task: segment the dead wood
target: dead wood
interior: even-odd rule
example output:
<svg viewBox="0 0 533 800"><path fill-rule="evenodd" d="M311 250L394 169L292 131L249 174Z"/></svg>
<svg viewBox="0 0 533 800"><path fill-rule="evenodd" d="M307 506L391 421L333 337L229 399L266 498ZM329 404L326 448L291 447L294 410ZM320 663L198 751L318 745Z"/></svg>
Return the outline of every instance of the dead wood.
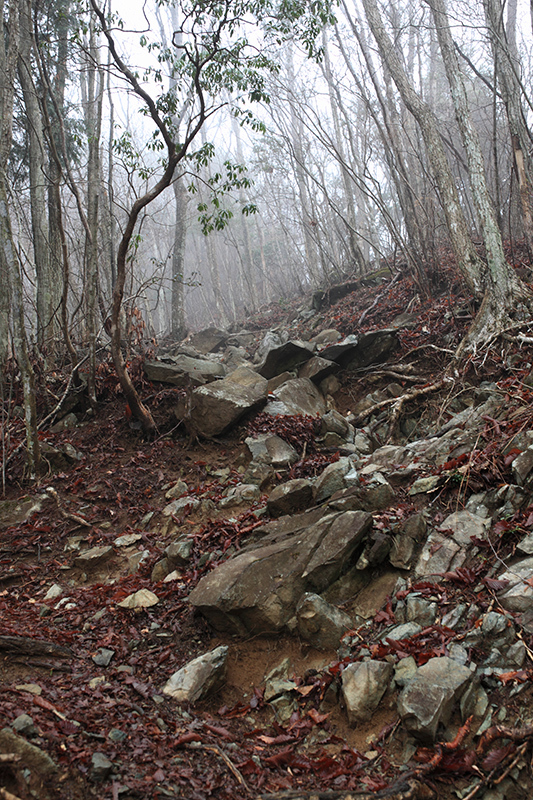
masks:
<svg viewBox="0 0 533 800"><path fill-rule="evenodd" d="M64 658L73 658L74 654L70 648L41 640L20 636L10 636L0 635L0 651L11 653L15 655L25 655L34 656L51 655Z"/></svg>
<svg viewBox="0 0 533 800"><path fill-rule="evenodd" d="M355 792L351 791L314 791L304 792L284 791L260 796L260 800L434 800L436 794L428 785L417 780L407 780L403 779L378 792L372 791Z"/></svg>

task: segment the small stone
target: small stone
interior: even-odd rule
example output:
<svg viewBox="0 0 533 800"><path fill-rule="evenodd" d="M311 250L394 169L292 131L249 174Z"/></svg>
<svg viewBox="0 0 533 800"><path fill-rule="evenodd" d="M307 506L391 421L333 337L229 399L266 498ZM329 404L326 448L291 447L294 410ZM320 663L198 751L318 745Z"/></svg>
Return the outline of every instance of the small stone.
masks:
<svg viewBox="0 0 533 800"><path fill-rule="evenodd" d="M347 712L350 725L354 725L359 722L369 720L380 702L389 685L393 670L392 665L386 662L374 661L349 664L342 673L342 693Z"/></svg>
<svg viewBox="0 0 533 800"><path fill-rule="evenodd" d="M108 737L111 741L115 742L119 742L124 741L127 737L127 733L121 730L116 728L112 728L108 733Z"/></svg>
<svg viewBox="0 0 533 800"><path fill-rule="evenodd" d="M107 679L103 676L95 676L97 677L91 679L88 683L89 688L91 689L95 689L99 686L105 684Z"/></svg>
<svg viewBox="0 0 533 800"><path fill-rule="evenodd" d="M195 702L218 690L224 682L226 673L226 665L228 650L228 646L219 646L213 650L193 660L172 675L163 688L163 693L175 699L179 702Z"/></svg>
<svg viewBox="0 0 533 800"><path fill-rule="evenodd" d="M74 564L81 569L88 571L95 568L113 556L113 548L110 546L98 546L90 549L78 556L74 560Z"/></svg>
<svg viewBox="0 0 533 800"><path fill-rule="evenodd" d="M151 607L159 603L159 598L154 593L147 589L142 589L129 595L120 602L118 604L119 607L128 609L143 608Z"/></svg>
<svg viewBox="0 0 533 800"><path fill-rule="evenodd" d="M440 482L442 476L436 475L420 478L414 482L409 490L409 495L413 496L419 494L427 493L436 489Z"/></svg>
<svg viewBox="0 0 533 800"><path fill-rule="evenodd" d="M32 717L26 714L21 714L16 717L12 724L13 730L18 733L28 736L33 736L37 734L37 730L34 724Z"/></svg>
<svg viewBox="0 0 533 800"><path fill-rule="evenodd" d="M95 782L101 782L107 779L111 773L113 768L112 762L102 753L97 752L93 754L91 761L91 767L89 775L90 779Z"/></svg>
<svg viewBox="0 0 533 800"><path fill-rule="evenodd" d="M104 648L100 648L96 654L92 658L93 662L98 666L102 666L104 667L108 666L112 659L115 654L115 651L110 649Z"/></svg>
<svg viewBox="0 0 533 800"><path fill-rule="evenodd" d="M125 534L116 538L114 541L115 546L120 547L126 547L136 543L137 542L142 539L142 534L135 534Z"/></svg>
<svg viewBox="0 0 533 800"><path fill-rule="evenodd" d="M21 684L14 687L19 691L24 691L36 696L40 696L42 693L42 688L40 685L33 683L28 684Z"/></svg>
<svg viewBox="0 0 533 800"><path fill-rule="evenodd" d="M58 584L53 584L48 590L43 599L45 603L46 602L54 599L62 595L63 591L62 587Z"/></svg>
<svg viewBox="0 0 533 800"><path fill-rule="evenodd" d="M179 515L181 513L189 513L197 509L200 505L200 500L197 498L189 496L185 496L173 501L162 509L162 514L167 517Z"/></svg>
<svg viewBox="0 0 533 800"><path fill-rule="evenodd" d="M165 494L165 499L169 500L173 500L181 497L188 493L188 486L183 480L179 479Z"/></svg>

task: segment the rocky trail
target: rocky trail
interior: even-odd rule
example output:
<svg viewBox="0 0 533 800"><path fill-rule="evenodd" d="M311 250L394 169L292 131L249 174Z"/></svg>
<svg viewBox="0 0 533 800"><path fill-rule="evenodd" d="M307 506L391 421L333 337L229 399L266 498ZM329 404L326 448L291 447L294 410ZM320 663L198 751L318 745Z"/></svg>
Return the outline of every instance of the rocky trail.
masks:
<svg viewBox="0 0 533 800"><path fill-rule="evenodd" d="M301 303L277 304L232 333L208 329L181 343L167 343L130 361L136 384L159 424L156 439L145 441L121 399L109 364L99 366L99 414L89 412L82 393L68 392L41 440L48 470L37 486L24 483L17 387L5 409L5 497L0 504L0 798L66 798L243 798L441 800L510 800L532 796L533 716L533 340L526 327L512 331L490 349L456 365L451 358L472 317L451 273L440 297L423 303L407 277L355 281ZM41 378L41 417L59 402L65 383L60 374Z"/></svg>

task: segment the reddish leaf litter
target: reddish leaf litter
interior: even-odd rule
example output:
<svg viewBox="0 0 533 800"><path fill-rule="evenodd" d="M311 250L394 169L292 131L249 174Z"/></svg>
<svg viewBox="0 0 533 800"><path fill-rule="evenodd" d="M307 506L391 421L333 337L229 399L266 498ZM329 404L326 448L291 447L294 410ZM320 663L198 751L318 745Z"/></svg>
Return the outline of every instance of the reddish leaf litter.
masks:
<svg viewBox="0 0 533 800"><path fill-rule="evenodd" d="M228 519L216 509L208 516L186 510L170 522L191 540L192 557L171 582L154 583L150 576L169 539L163 531L151 529L150 514L164 505L165 490L179 478L185 481L190 495L218 501L225 486L215 472L229 467L229 481L238 482L245 435L274 432L296 447L301 457L289 476L313 475L339 456L315 450L316 421L308 418L282 419L259 414L219 442L190 445L170 413L179 391L146 382L137 360L132 366L142 395L157 415L160 436L148 443L133 428L109 363L100 364L98 417L87 415L81 427L56 433L44 428L41 439L55 447L71 444L81 457L46 475L37 487L23 485L23 421L10 412L5 491L8 499L53 488L49 502L29 520L0 531L0 637L26 637L36 643L46 642L69 650L37 654L0 651L0 714L5 727L23 714L31 715L34 728L26 739L53 758L59 771L35 788L17 759L0 761L0 785L17 798L187 798L191 800L245 798L291 790L299 796L311 791L355 791L387 797L400 779L421 781L436 798L451 798L456 784L473 787L468 797L478 796L476 788L505 780L519 760L531 759L533 729L526 724L495 724L476 741L468 723L455 725L453 740L415 749L410 759L404 757L405 736L396 719L394 695L369 724L350 730L338 702L340 678L346 666L370 656L394 663L411 655L419 667L465 636L437 622L407 640L382 639L385 628L395 622L395 607L406 593L389 596L369 626L348 632L343 644L344 657L323 653L324 667L299 669L293 676L297 706L286 724L277 722L263 698L264 652L257 642L226 641L235 657L256 659L257 684L235 697L236 687L191 708L181 707L160 692L168 677L188 661L221 642L189 607L186 598L199 579L239 548L261 520L256 505ZM314 330L335 326L342 334L386 326L407 309L415 316L414 326L400 332L401 356L412 360L420 374L436 376L447 360L443 349L454 349L470 321L471 311L457 280L448 275L447 288L432 302L423 300L408 276L393 285L363 286L320 315L320 328L279 306L264 312L255 327L284 323L294 335L310 336ZM437 522L479 490L508 481L516 432L533 427L532 393L518 367L509 378L509 354L493 350L487 360L470 359L463 368L463 378L497 381L510 406L506 420L486 419L483 433L472 452L459 455L433 471L441 477L433 504ZM440 576L438 583L416 582L408 590L439 603L440 618L461 601L484 611L497 608L496 592L503 587L490 573L495 560L512 555L520 537L533 528L533 506L497 523L489 539L475 542L480 552L471 564ZM505 710L509 722L531 701L531 667L500 674L501 688L491 694L491 702ZM74 564L76 540L88 547L112 545L112 558L90 575ZM375 525L389 531L414 508L398 489L397 506L375 516ZM143 556L134 570L113 542L118 535L138 534ZM44 416L64 385L60 374L42 377L39 413ZM117 606L130 593L150 588L160 600L154 607L132 610ZM364 377L347 380L338 399L347 406L368 388ZM312 655L307 645L281 640L267 644L279 664L287 647L300 648L302 666ZM111 771L101 782L92 759L100 753L111 762ZM64 589L60 601L42 599L54 582ZM16 379L9 412L22 398ZM531 635L523 634L530 656L533 649ZM111 654L107 667L102 661L103 650ZM475 661L486 655L473 649Z"/></svg>

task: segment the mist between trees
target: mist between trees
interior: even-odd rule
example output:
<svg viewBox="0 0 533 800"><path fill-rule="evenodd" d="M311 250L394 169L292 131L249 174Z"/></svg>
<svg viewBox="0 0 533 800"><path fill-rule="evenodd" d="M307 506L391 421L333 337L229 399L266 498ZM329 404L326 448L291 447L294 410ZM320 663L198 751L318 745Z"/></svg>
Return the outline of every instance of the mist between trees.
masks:
<svg viewBox="0 0 533 800"><path fill-rule="evenodd" d="M95 404L94 377L99 347L110 347L118 376L134 415L150 430L150 416L136 395L124 362L124 345L133 338L183 337L187 331L213 324L224 327L242 321L265 304L370 271L384 258L391 270L410 270L422 296L442 283L438 248L450 246L480 312L463 346L465 350L485 344L516 317L530 314L531 295L503 255L502 238L533 248L531 177L531 60L533 40L529 8L494 0L447 5L441 0L311 2L307 0L187 0L106 5L93 0L1 0L4 35L0 44L0 356L3 365L14 355L24 385L31 474L39 458L32 384L35 357L46 371L70 363L75 375L82 358Z"/></svg>

